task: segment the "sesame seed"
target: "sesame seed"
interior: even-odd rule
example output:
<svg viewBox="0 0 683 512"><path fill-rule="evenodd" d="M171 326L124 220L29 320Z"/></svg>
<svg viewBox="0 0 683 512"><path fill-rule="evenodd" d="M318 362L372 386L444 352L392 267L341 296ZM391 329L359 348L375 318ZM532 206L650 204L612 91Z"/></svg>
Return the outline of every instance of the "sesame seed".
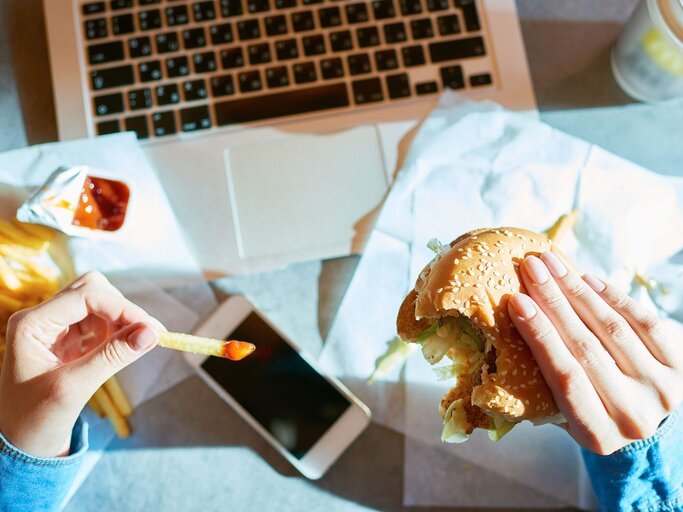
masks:
<svg viewBox="0 0 683 512"><path fill-rule="evenodd" d="M501 273L497 271L494 271L493 274L495 277L500 277L501 275Z"/></svg>
<svg viewBox="0 0 683 512"><path fill-rule="evenodd" d="M457 265L459 264L460 260L457 258L454 259L454 264Z"/></svg>
<svg viewBox="0 0 683 512"><path fill-rule="evenodd" d="M536 396L537 399L540 399L541 395L540 393L537 393Z"/></svg>
<svg viewBox="0 0 683 512"><path fill-rule="evenodd" d="M524 402L527 406L528 405L530 404L529 400L525 400Z"/></svg>
<svg viewBox="0 0 683 512"><path fill-rule="evenodd" d="M437 293L439 293L443 292L443 288L438 288L437 291Z"/></svg>

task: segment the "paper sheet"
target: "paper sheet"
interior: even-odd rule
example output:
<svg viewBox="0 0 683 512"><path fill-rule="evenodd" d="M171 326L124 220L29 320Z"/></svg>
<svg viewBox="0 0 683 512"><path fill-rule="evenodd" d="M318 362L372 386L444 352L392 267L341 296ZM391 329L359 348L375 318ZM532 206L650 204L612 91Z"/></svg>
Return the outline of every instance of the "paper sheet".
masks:
<svg viewBox="0 0 683 512"><path fill-rule="evenodd" d="M167 328L181 332L192 332L198 321L216 306L215 298L208 284L204 283L200 268L188 248L183 234L169 205L157 176L149 164L132 134L116 134L108 137L42 145L0 154L0 214L8 218L28 196L32 188L42 185L50 174L60 166L87 165L134 185L125 230L122 237L113 237L111 241L71 238L67 244L76 275L92 270L101 271L129 298L161 321ZM183 380L192 373L180 355L174 351L156 349L119 374L119 380L134 407ZM107 420L101 420L86 410L86 416L90 423L90 449L69 496L73 494L99 459L102 452L115 436Z"/></svg>
<svg viewBox="0 0 683 512"><path fill-rule="evenodd" d="M683 247L683 180L658 176L593 146L532 119L505 111L493 104L468 102L446 93L440 105L421 127L399 176L385 204L341 307L321 358L326 368L344 378L374 412L374 419L406 433L404 502L411 505L554 507L572 505L591 509L595 502L585 477L577 448L562 430L551 426L540 428L518 427L497 445L479 434L463 445L441 445L437 404L443 390L423 360L416 355L405 370L405 403L399 371L385 378L380 388L363 384L378 357L395 334L395 317L400 303L419 272L432 256L425 243L435 235L445 242L475 227L511 225L540 231L548 227L562 214L576 207L580 213L575 229L561 246L582 269L603 277L629 291L635 271L668 275L666 294L644 293L651 304L666 304L669 314L683 302L683 285L674 278L681 273L681 261L670 258ZM502 483L495 493L478 491L470 479L452 479L473 465L497 476ZM630 291L643 295L642 288Z"/></svg>

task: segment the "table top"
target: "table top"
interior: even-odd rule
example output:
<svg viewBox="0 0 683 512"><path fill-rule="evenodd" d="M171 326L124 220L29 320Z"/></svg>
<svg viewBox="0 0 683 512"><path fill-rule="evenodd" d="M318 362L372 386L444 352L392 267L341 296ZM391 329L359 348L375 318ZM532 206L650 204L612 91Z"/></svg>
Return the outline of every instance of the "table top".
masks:
<svg viewBox="0 0 683 512"><path fill-rule="evenodd" d="M192 377L139 407L132 419L136 433L129 439L114 441L67 507L68 511L107 510L271 510L275 511L322 510L447 510L403 507L403 435L373 423L321 480L313 482L300 477L271 447L197 378ZM631 102L613 80L609 66L609 50L637 0L518 0L518 9L542 120L567 132L590 141L653 170L667 174L683 174L675 165L683 160L683 150L676 137L683 108L680 102L675 109L654 105L623 106ZM0 151L57 139L40 0L0 0ZM328 261L301 263L278 272L220 280L215 286L219 293L246 293L286 332L295 332L304 346L321 348L358 258L350 257Z"/></svg>

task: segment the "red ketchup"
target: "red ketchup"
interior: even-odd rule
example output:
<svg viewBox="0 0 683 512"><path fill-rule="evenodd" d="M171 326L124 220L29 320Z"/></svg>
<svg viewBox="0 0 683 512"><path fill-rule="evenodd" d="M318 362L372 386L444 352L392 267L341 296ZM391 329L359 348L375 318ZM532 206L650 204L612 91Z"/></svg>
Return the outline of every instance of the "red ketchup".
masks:
<svg viewBox="0 0 683 512"><path fill-rule="evenodd" d="M81 193L79 203L76 208L72 224L86 228L107 231L116 231L122 227L125 219L130 193L128 186L122 182L95 177L87 176Z"/></svg>
<svg viewBox="0 0 683 512"><path fill-rule="evenodd" d="M244 358L253 353L256 347L253 344L245 342L231 340L227 342L223 345L223 349L224 357L230 360L238 361Z"/></svg>

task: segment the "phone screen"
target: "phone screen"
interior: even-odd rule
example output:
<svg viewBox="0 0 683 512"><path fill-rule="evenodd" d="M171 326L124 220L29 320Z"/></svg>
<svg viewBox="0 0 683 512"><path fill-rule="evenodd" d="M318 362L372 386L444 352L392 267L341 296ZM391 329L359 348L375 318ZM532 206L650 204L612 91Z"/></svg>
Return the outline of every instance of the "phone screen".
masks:
<svg viewBox="0 0 683 512"><path fill-rule="evenodd" d="M313 368L280 336L258 315L253 312L226 338L250 342L256 344L256 351L241 362L232 362L222 358L210 357L202 364L202 368L222 387L258 422L268 431L296 458L301 459L308 451L344 413L352 403Z"/></svg>

